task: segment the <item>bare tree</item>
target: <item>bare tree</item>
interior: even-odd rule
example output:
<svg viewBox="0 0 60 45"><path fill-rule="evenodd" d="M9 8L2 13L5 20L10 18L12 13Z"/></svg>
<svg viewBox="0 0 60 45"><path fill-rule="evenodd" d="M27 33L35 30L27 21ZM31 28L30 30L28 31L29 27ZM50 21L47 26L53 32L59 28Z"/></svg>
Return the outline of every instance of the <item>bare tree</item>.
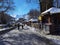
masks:
<svg viewBox="0 0 60 45"><path fill-rule="evenodd" d="M60 8L60 0L54 0L53 2L53 6L59 8Z"/></svg>
<svg viewBox="0 0 60 45"><path fill-rule="evenodd" d="M40 2L38 3L40 7L40 12L42 12L48 9L53 6L53 2L52 4L53 0L37 0ZM33 1L31 0L26 0L27 3L31 3Z"/></svg>
<svg viewBox="0 0 60 45"><path fill-rule="evenodd" d="M14 9L14 5L12 4L14 4L13 0L0 0L0 12L6 12Z"/></svg>
<svg viewBox="0 0 60 45"><path fill-rule="evenodd" d="M0 17L1 15L0 19L2 23L5 21L5 14L4 16L5 13L10 11L13 10L14 10L14 5L12 4L14 4L13 0L0 0Z"/></svg>
<svg viewBox="0 0 60 45"><path fill-rule="evenodd" d="M44 10L48 9L53 6L53 0L39 0L40 4L40 6L41 12L46 11Z"/></svg>
<svg viewBox="0 0 60 45"><path fill-rule="evenodd" d="M35 9L31 9L28 14L30 19L33 18L37 19L40 13L39 11Z"/></svg>

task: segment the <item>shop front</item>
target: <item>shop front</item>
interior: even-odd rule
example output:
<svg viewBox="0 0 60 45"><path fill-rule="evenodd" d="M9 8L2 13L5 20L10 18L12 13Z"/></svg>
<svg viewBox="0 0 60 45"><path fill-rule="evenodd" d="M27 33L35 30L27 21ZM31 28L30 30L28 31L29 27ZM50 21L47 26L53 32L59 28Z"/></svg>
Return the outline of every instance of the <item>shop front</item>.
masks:
<svg viewBox="0 0 60 45"><path fill-rule="evenodd" d="M50 34L59 34L60 32L60 11L58 11L58 9L51 8L41 14L42 15L44 15L42 18L43 30L48 31L49 31ZM60 10L60 9L59 8L59 10ZM57 12L56 13L56 11L57 11Z"/></svg>

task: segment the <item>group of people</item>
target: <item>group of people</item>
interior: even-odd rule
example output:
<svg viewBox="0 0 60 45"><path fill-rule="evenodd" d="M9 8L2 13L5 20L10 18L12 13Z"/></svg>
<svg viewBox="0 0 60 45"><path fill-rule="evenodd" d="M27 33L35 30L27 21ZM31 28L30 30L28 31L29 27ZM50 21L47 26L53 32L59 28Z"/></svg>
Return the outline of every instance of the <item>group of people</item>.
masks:
<svg viewBox="0 0 60 45"><path fill-rule="evenodd" d="M22 23L18 23L17 26L19 31L20 28L21 26L23 30L24 25Z"/></svg>

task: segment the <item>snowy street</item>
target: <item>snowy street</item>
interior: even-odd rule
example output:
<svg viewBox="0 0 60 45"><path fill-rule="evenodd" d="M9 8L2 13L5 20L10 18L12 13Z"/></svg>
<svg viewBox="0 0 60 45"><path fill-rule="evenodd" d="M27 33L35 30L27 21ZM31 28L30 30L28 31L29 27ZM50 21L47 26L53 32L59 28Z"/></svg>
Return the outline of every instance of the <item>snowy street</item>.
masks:
<svg viewBox="0 0 60 45"><path fill-rule="evenodd" d="M11 31L0 36L0 45L56 45L56 44L52 42L52 41L47 39L44 37L38 36L36 33L35 29L27 26L27 29L25 25L25 29L22 29L18 30L17 28L13 30L11 30Z"/></svg>
<svg viewBox="0 0 60 45"><path fill-rule="evenodd" d="M60 0L0 0L0 45L60 45Z"/></svg>

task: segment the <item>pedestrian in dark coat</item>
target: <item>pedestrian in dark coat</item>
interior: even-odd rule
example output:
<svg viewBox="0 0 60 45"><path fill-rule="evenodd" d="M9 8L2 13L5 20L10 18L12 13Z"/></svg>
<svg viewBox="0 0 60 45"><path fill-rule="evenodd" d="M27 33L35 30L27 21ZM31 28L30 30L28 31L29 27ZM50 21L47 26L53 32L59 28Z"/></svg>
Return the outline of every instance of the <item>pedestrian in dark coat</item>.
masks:
<svg viewBox="0 0 60 45"><path fill-rule="evenodd" d="M22 24L22 28L23 30L23 26Z"/></svg>
<svg viewBox="0 0 60 45"><path fill-rule="evenodd" d="M20 23L18 23L17 25L18 27L18 31L20 28Z"/></svg>

